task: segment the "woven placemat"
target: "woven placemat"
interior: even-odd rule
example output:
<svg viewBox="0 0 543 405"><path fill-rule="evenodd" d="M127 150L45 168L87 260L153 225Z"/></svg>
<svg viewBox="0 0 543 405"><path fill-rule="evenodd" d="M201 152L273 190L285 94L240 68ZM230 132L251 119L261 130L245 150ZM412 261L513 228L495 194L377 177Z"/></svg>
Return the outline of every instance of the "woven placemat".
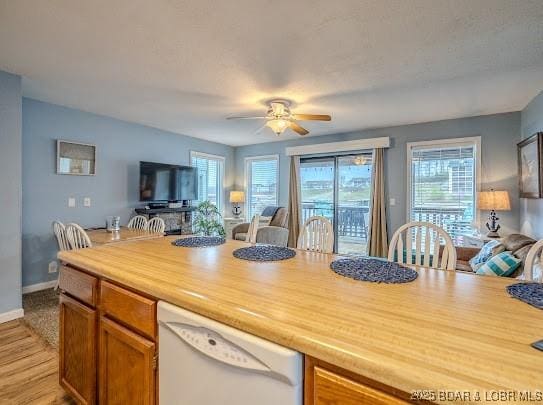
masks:
<svg viewBox="0 0 543 405"><path fill-rule="evenodd" d="M194 237L190 237L178 239L172 242L172 245L182 247L208 247L221 245L225 243L225 238L221 237L209 236L198 236Z"/></svg>
<svg viewBox="0 0 543 405"><path fill-rule="evenodd" d="M292 258L296 255L295 251L286 247L275 246L271 245L253 245L255 246L246 247L238 249L233 252L234 257L245 260L262 262L267 261L275 261L284 260Z"/></svg>
<svg viewBox="0 0 543 405"><path fill-rule="evenodd" d="M539 309L543 309L543 283L530 282L528 283L517 283L506 287L507 291L511 296L520 300Z"/></svg>
<svg viewBox="0 0 543 405"><path fill-rule="evenodd" d="M391 284L396 283L405 283L413 281L418 277L418 273L413 269L405 267L393 262L370 258L346 258L333 261L330 265L331 269L338 274L343 276L362 281Z"/></svg>

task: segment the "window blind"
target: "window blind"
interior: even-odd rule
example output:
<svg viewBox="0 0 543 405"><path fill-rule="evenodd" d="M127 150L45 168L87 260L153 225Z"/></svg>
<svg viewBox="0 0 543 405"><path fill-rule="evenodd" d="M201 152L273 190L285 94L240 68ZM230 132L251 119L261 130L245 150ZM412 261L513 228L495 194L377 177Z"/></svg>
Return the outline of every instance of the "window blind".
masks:
<svg viewBox="0 0 543 405"><path fill-rule="evenodd" d="M248 205L247 209L250 220L255 214L260 214L266 206L274 205L278 205L278 158L274 155L273 157L251 158L247 159L246 163L247 183L247 201Z"/></svg>
<svg viewBox="0 0 543 405"><path fill-rule="evenodd" d="M410 176L411 180L410 201L410 220L431 222L443 228L454 238L470 231L475 217L476 179L476 148L473 143L458 145L434 145L430 147L415 147L411 149L411 159Z"/></svg>
<svg viewBox="0 0 543 405"><path fill-rule="evenodd" d="M216 205L220 212L222 212L223 206L223 163L223 159L219 157L216 158L197 154L193 154L191 160L192 166L198 168L198 203L205 201L208 201Z"/></svg>

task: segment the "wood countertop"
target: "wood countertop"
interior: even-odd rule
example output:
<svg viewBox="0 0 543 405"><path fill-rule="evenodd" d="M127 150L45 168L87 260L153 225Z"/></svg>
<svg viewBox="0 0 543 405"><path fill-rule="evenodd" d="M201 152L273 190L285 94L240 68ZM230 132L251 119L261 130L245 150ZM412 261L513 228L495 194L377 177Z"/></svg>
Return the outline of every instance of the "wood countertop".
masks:
<svg viewBox="0 0 543 405"><path fill-rule="evenodd" d="M103 244L123 242L139 240L159 238L163 237L164 233L155 232L146 230L123 227L118 231L110 232L105 229L95 229L89 230L86 232L94 246Z"/></svg>
<svg viewBox="0 0 543 405"><path fill-rule="evenodd" d="M77 267L192 311L346 369L408 393L422 389L479 392L482 397L487 390L543 390L543 353L529 346L543 337L543 311L509 297L504 288L515 280L428 269L418 269L419 277L413 283L390 285L361 282L339 276L328 268L334 256L298 251L295 258L280 262L257 263L237 259L232 256L233 249L248 245L243 242L229 241L222 246L206 248L186 248L171 246L171 237L58 253L60 259Z"/></svg>

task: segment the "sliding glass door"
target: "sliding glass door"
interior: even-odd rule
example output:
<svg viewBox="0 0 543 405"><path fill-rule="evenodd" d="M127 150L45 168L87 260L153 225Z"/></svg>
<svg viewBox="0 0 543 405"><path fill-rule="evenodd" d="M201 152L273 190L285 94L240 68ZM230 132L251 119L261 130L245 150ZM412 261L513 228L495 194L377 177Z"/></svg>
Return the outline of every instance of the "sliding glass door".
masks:
<svg viewBox="0 0 543 405"><path fill-rule="evenodd" d="M364 154L310 158L301 159L301 181L302 217L304 221L311 216L318 215L328 218L334 226L335 240L334 251L343 254L352 254L365 255L367 250L369 209L371 197L372 153L362 153Z"/></svg>

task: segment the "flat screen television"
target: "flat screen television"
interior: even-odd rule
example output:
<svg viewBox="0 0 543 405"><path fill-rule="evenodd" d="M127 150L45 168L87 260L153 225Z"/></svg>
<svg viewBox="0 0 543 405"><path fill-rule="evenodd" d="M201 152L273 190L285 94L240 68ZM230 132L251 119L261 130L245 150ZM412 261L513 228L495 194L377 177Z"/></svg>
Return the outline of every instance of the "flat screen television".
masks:
<svg viewBox="0 0 543 405"><path fill-rule="evenodd" d="M140 201L166 201L170 202L190 200L196 200L198 189L198 177L196 168L188 166L183 166L150 162L140 162Z"/></svg>

